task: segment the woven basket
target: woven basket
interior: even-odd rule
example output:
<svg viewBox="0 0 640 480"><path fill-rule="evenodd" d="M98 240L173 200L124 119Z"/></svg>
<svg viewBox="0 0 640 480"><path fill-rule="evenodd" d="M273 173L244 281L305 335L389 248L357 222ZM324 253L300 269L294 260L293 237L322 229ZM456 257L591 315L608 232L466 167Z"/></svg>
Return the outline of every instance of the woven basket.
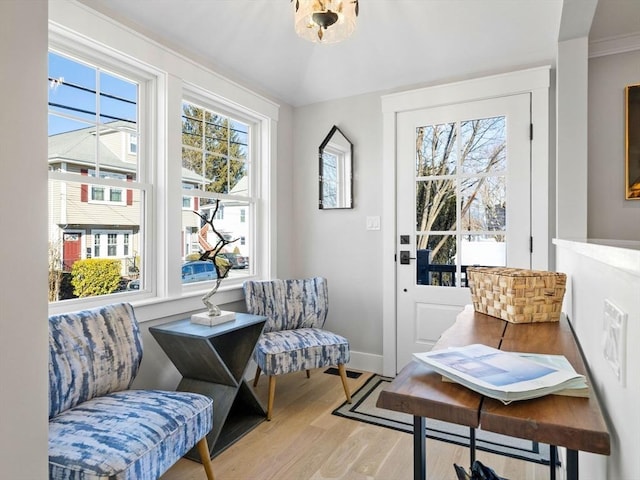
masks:
<svg viewBox="0 0 640 480"><path fill-rule="evenodd" d="M562 273L498 267L467 267L467 276L475 311L516 323L550 322L559 320L566 286L566 275Z"/></svg>

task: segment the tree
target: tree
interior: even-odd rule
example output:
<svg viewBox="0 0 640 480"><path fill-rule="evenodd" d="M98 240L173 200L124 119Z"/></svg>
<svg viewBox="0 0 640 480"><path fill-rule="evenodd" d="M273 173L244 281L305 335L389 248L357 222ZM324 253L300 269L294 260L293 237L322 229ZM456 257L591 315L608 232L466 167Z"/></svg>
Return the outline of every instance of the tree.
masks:
<svg viewBox="0 0 640 480"><path fill-rule="evenodd" d="M494 229L499 230L504 228L504 201L499 201L504 195L503 175L490 175L504 168L506 144L504 136L504 116L451 123L425 126L417 129L416 142L416 218L416 229L424 234L419 236L416 248L431 250L431 263L450 264L455 263L458 203L460 207L461 228L469 231ZM484 207L480 213L475 211L473 202L479 198Z"/></svg>
<svg viewBox="0 0 640 480"><path fill-rule="evenodd" d="M59 300L61 286L63 273L60 267L62 263L61 246L59 243L53 242L49 242L48 252L49 268L48 282L49 280L48 299L49 302L54 302Z"/></svg>
<svg viewBox="0 0 640 480"><path fill-rule="evenodd" d="M201 190L218 193L229 193L245 175L246 167L248 135L248 126L190 103L184 101L182 117L182 161L183 167L202 177Z"/></svg>

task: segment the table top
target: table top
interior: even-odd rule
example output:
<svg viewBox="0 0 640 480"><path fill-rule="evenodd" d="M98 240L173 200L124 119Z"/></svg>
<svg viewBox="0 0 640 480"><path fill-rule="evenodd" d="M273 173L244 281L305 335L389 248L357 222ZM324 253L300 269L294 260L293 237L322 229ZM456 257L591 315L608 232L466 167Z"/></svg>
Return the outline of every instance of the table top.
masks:
<svg viewBox="0 0 640 480"><path fill-rule="evenodd" d="M494 399L485 397L461 385L442 381L442 377L427 366L417 361L411 361L379 396L376 406L413 415L437 419L494 432L572 449L608 455L610 451L610 438L595 391L591 388L589 398L552 395L530 400L513 402L508 405ZM509 351L561 354L567 358L578 373L585 375L590 386L592 382L570 324L563 314L559 322L516 324L476 312L468 307L458 316L454 325L446 331L434 347L436 349L479 343Z"/></svg>
<svg viewBox="0 0 640 480"><path fill-rule="evenodd" d="M175 321L155 326L148 328L152 332L165 333L179 336L208 338L224 334L253 325L266 322L267 317L244 313L236 313L234 320L216 325L210 326L191 322L189 318Z"/></svg>

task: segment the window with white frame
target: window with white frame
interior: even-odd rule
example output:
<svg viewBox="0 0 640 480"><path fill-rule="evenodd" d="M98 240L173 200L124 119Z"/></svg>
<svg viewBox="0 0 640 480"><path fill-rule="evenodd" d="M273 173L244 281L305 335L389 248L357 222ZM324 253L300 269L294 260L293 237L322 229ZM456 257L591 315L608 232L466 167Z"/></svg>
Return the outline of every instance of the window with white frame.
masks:
<svg viewBox="0 0 640 480"><path fill-rule="evenodd" d="M273 208L270 201L274 177L269 165L277 142L278 105L209 71L147 38L70 4L63 13L56 4L50 9L49 38L49 237L51 277L50 312L63 312L80 304L96 305L133 295L147 298L141 311L154 312L156 302L176 302L176 308L184 312L202 307L199 292L211 289L210 283L196 282L187 286L179 280L184 263L198 258L203 250L216 243L216 236L203 229L204 221L193 212L211 214L217 201L221 205L213 222L227 244L224 252L246 256L251 269L233 268L217 296L234 301L246 276L269 276L274 237L269 224ZM70 282L75 265L94 261L120 265L120 290L112 294L93 294L94 298L75 301L73 291L59 286ZM184 132L171 128L175 121L161 116L173 112L180 107ZM83 22L67 22L69 9ZM220 85L223 91L208 91L204 85ZM93 39L93 31L104 33L99 41ZM172 155L181 144L185 155ZM137 61L140 52L151 55Z"/></svg>
<svg viewBox="0 0 640 480"><path fill-rule="evenodd" d="M48 91L49 236L50 301L57 301L80 297L117 293L117 287L91 289L91 293L60 288L63 276L70 276L71 284L77 269L91 259L108 259L119 262L120 285L139 276L130 265L138 265L145 255L143 238L145 203L150 193L151 186L142 180L144 157L138 147L143 134L140 101L150 77L129 66L125 69L119 60L88 52L70 54L58 48L49 51ZM66 234L69 230L74 232L73 242ZM104 281L96 274L96 282Z"/></svg>
<svg viewBox="0 0 640 480"><path fill-rule="evenodd" d="M126 197L123 193L123 189L118 187L99 185L91 185L91 189L90 202L105 202L119 204L124 204L126 200ZM89 169L89 176L95 177L117 179L126 181L128 177L124 174L120 174L115 172L101 171L98 173L93 169Z"/></svg>
<svg viewBox="0 0 640 480"><path fill-rule="evenodd" d="M93 247L92 258L126 258L129 254L129 241L132 233L128 231L121 231L107 230L103 231L99 230L92 230L91 234L94 240Z"/></svg>
<svg viewBox="0 0 640 480"><path fill-rule="evenodd" d="M251 196L252 166L252 141L257 120L249 118L241 112L229 112L204 99L197 102L190 99L182 102L182 166L191 178L198 179L193 188L183 188L183 197L193 197L194 211L191 216L183 216L183 231L185 235L195 226L198 232L198 253L214 250L218 245L223 245L221 253L239 254L246 257L253 256L251 216L255 209L255 199ZM250 270L232 268L230 278L249 275Z"/></svg>
<svg viewBox="0 0 640 480"><path fill-rule="evenodd" d="M128 145L128 150L127 154L132 155L137 155L138 150L137 145L137 135L133 134L130 133L128 136L129 140Z"/></svg>

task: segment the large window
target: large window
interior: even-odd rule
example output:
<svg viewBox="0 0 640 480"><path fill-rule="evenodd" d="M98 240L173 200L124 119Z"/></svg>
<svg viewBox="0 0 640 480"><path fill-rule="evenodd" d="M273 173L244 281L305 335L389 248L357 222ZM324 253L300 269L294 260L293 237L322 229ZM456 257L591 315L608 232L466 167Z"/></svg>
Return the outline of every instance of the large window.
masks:
<svg viewBox="0 0 640 480"><path fill-rule="evenodd" d="M115 301L133 301L142 318L157 318L170 304L172 312L185 312L203 308L202 294L211 289L214 278L210 274L186 278L184 274L204 253L223 239L225 248L219 254L234 266L216 294L219 303L240 301L242 282L249 276L268 276L275 247L269 223L273 207L270 203L273 174L269 167L277 142L278 105L141 36L71 4L62 11L56 4L50 9L49 102L49 182L50 312L54 313ZM101 268L110 275L100 294L83 300L73 281ZM220 237L206 224L210 220ZM72 9L74 21L67 24Z"/></svg>
<svg viewBox="0 0 640 480"><path fill-rule="evenodd" d="M48 161L49 171L49 236L50 302L86 296L84 291L98 291L105 295L122 291L131 280L139 280L140 259L145 257L143 235L145 202L151 188L140 180L142 157L138 147L143 136L139 114L144 83L109 66L106 61L81 59L53 50L49 54L48 86L49 123L48 127L49 143ZM78 279L87 275L100 284L100 288L81 288ZM104 265L109 264L110 278L105 280Z"/></svg>
<svg viewBox="0 0 640 480"><path fill-rule="evenodd" d="M184 211L182 230L185 261L197 260L203 252L214 250L218 245L222 246L221 252L231 259L233 267L229 277L246 276L252 271L245 267L249 257L253 257L252 243L240 239L251 238L251 213L255 211L251 191L251 148L252 128L250 122L191 101L183 101L182 106L182 166L184 171L182 205L192 206L192 211ZM245 263L234 263L233 255L244 257Z"/></svg>

